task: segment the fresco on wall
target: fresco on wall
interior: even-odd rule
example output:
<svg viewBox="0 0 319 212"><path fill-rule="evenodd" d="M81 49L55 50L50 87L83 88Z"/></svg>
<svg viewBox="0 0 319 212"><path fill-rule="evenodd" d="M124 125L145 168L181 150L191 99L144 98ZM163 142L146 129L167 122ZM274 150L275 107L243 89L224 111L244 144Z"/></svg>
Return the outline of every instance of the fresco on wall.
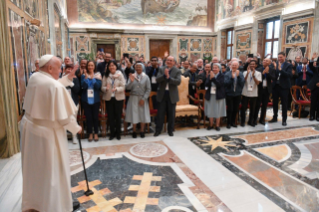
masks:
<svg viewBox="0 0 319 212"><path fill-rule="evenodd" d="M139 51L139 38L127 38L127 51Z"/></svg>
<svg viewBox="0 0 319 212"><path fill-rule="evenodd" d="M189 39L185 38L181 38L180 40L179 38L179 45L178 43L179 47L179 50L182 51L187 51L188 49L188 43Z"/></svg>
<svg viewBox="0 0 319 212"><path fill-rule="evenodd" d="M76 51L89 51L89 37L81 36L77 37L76 36L75 41Z"/></svg>
<svg viewBox="0 0 319 212"><path fill-rule="evenodd" d="M208 39L203 39L203 50L206 51L212 51L212 44L213 40L211 39L206 38Z"/></svg>
<svg viewBox="0 0 319 212"><path fill-rule="evenodd" d="M39 54L39 58L40 57L46 54L46 43L45 36L44 32L40 31L39 34L39 52L40 50Z"/></svg>
<svg viewBox="0 0 319 212"><path fill-rule="evenodd" d="M207 26L207 0L199 0L195 1L191 0L99 0L101 1L93 0L78 0L78 6L79 22L101 22L125 24L137 24L160 25L198 26L205 27Z"/></svg>
<svg viewBox="0 0 319 212"><path fill-rule="evenodd" d="M61 32L60 17L57 11L55 9L54 11L54 21L55 31L56 47L56 55L63 57L62 56L62 36Z"/></svg>
<svg viewBox="0 0 319 212"><path fill-rule="evenodd" d="M34 70L35 70L35 60L39 58L40 56L38 29L36 26L30 24L30 22L26 21L25 24L25 35L26 43L27 55L27 59L28 75L30 75L31 71Z"/></svg>
<svg viewBox="0 0 319 212"><path fill-rule="evenodd" d="M9 23L11 36L12 52L13 63L15 76L16 90L17 94L18 106L19 115L21 115L22 111L22 107L26 89L26 78L27 78L25 65L24 60L24 49L23 28L23 24L19 15L13 11L9 9Z"/></svg>
<svg viewBox="0 0 319 212"><path fill-rule="evenodd" d="M196 60L201 59L201 53L191 53L190 56L190 60L191 62L195 62Z"/></svg>
<svg viewBox="0 0 319 212"><path fill-rule="evenodd" d="M180 62L184 62L184 61L188 60L189 55L187 54L189 53L182 52L184 53L180 53L179 56L179 60Z"/></svg>
<svg viewBox="0 0 319 212"><path fill-rule="evenodd" d="M287 3L290 1L288 0L217 0L216 3L216 20L218 21L226 18L233 17L237 16L243 13L259 9L259 8L267 5L272 4L283 2Z"/></svg>
<svg viewBox="0 0 319 212"><path fill-rule="evenodd" d="M205 60L212 61L213 56L212 55L211 53L205 53L204 52L203 57L204 62Z"/></svg>
<svg viewBox="0 0 319 212"><path fill-rule="evenodd" d="M202 47L201 49L202 39L191 39L190 42L190 51L201 51Z"/></svg>
<svg viewBox="0 0 319 212"><path fill-rule="evenodd" d="M24 0L24 9L26 13L30 15L30 16L34 18L38 18L39 17L38 15L39 5L38 0Z"/></svg>
<svg viewBox="0 0 319 212"><path fill-rule="evenodd" d="M251 32L247 32L249 33L245 33L237 34L236 37L236 49L246 49L250 48L251 44Z"/></svg>
<svg viewBox="0 0 319 212"><path fill-rule="evenodd" d="M307 50L307 47L305 46L297 46L293 47L286 47L286 51L287 59L290 60L295 60L295 59L297 56L304 57Z"/></svg>
<svg viewBox="0 0 319 212"><path fill-rule="evenodd" d="M305 23L300 23L289 25L286 26L286 36L285 40L286 44L302 43L306 43L308 39L308 36L309 22L303 22Z"/></svg>

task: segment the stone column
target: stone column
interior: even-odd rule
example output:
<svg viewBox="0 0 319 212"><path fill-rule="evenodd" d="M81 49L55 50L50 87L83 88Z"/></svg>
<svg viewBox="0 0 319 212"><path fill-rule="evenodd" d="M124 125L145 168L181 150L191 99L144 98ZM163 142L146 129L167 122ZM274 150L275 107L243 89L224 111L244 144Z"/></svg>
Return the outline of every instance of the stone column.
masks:
<svg viewBox="0 0 319 212"><path fill-rule="evenodd" d="M49 22L50 34L50 38L48 39L51 46L51 53L52 55L56 55L56 47L55 43L56 41L55 34L55 30L54 9L54 1L48 1L48 8Z"/></svg>
<svg viewBox="0 0 319 212"><path fill-rule="evenodd" d="M312 55L312 53L316 52L319 53L319 2L315 1L314 18L314 25L312 35L313 36L312 39L311 54L309 56L310 58Z"/></svg>
<svg viewBox="0 0 319 212"><path fill-rule="evenodd" d="M8 26L7 13L7 8L6 1L0 1L0 66L0 129L0 158L7 158L12 156L20 151L19 139L17 118L16 103L16 99L14 89L14 73L12 69L11 63L10 50L10 43Z"/></svg>
<svg viewBox="0 0 319 212"><path fill-rule="evenodd" d="M255 55L257 54L258 40L258 20L254 19L253 27L252 31L253 30L252 34L251 43L252 47L251 45L251 53Z"/></svg>
<svg viewBox="0 0 319 212"><path fill-rule="evenodd" d="M219 59L220 61L221 57L221 30L218 30L216 40L217 38L217 48L216 55Z"/></svg>

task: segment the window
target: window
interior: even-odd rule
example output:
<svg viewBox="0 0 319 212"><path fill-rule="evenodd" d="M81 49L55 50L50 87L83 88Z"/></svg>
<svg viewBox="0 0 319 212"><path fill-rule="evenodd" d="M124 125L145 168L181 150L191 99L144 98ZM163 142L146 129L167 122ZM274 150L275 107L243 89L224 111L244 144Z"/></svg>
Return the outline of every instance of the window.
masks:
<svg viewBox="0 0 319 212"><path fill-rule="evenodd" d="M227 51L226 56L227 60L230 60L232 58L233 48L233 33L234 33L233 29L230 29L225 32L227 33L226 36L227 36L226 39L226 49Z"/></svg>
<svg viewBox="0 0 319 212"><path fill-rule="evenodd" d="M265 40L264 47L265 51L264 53L264 57L268 54L272 54L271 58L277 58L278 52L278 47L280 28L280 20L271 20L267 22L266 21L265 30Z"/></svg>

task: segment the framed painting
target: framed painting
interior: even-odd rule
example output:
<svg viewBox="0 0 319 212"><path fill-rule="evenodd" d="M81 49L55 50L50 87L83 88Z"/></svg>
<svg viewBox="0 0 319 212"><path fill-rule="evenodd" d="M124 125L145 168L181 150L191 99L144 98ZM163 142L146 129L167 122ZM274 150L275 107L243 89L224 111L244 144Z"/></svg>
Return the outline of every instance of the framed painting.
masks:
<svg viewBox="0 0 319 212"><path fill-rule="evenodd" d="M18 106L19 115L22 115L23 103L26 90L27 75L27 71L25 65L24 45L23 28L23 24L20 16L16 13L10 9L9 10L9 24L11 37L13 65L15 76L16 91Z"/></svg>
<svg viewBox="0 0 319 212"><path fill-rule="evenodd" d="M25 22L25 34L26 44L27 54L27 58L28 76L35 68L35 60L39 58L40 56L39 38L40 39L38 28L35 26L30 24L30 22L26 21Z"/></svg>
<svg viewBox="0 0 319 212"><path fill-rule="evenodd" d="M245 33L237 34L236 37L236 49L247 49L251 47L251 32L247 32L249 33Z"/></svg>
<svg viewBox="0 0 319 212"><path fill-rule="evenodd" d="M202 47L202 39L191 39L190 42L190 51L200 51L202 50L201 45Z"/></svg>
<svg viewBox="0 0 319 212"><path fill-rule="evenodd" d="M287 59L290 60L295 60L295 57L299 56L303 58L303 56L304 58L307 51L307 46L297 46L295 47L286 47L285 51L287 56Z"/></svg>
<svg viewBox="0 0 319 212"><path fill-rule="evenodd" d="M189 39L185 38L180 38L179 41L179 51L188 51L188 43Z"/></svg>
<svg viewBox="0 0 319 212"><path fill-rule="evenodd" d="M308 38L309 26L309 22L302 22L304 23L299 23L288 25L286 27L286 34L285 43L288 44L303 43L307 43Z"/></svg>
<svg viewBox="0 0 319 212"><path fill-rule="evenodd" d="M89 37L81 36L77 37L76 36L75 41L76 51L89 51Z"/></svg>

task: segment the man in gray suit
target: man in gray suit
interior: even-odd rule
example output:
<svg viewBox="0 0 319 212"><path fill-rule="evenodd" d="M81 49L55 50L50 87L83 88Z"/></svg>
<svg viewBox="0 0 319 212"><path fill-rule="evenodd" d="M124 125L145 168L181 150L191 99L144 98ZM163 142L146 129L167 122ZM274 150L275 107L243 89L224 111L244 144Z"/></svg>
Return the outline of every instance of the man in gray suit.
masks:
<svg viewBox="0 0 319 212"><path fill-rule="evenodd" d="M164 119L167 111L168 128L168 132L169 136L173 136L175 118L175 114L176 104L179 101L178 86L181 82L181 72L175 65L176 61L175 61L174 57L170 56L166 60L166 66L161 67L157 76L156 80L158 84L157 96L158 106L157 120L156 129L154 136L158 136L161 132L163 127Z"/></svg>

